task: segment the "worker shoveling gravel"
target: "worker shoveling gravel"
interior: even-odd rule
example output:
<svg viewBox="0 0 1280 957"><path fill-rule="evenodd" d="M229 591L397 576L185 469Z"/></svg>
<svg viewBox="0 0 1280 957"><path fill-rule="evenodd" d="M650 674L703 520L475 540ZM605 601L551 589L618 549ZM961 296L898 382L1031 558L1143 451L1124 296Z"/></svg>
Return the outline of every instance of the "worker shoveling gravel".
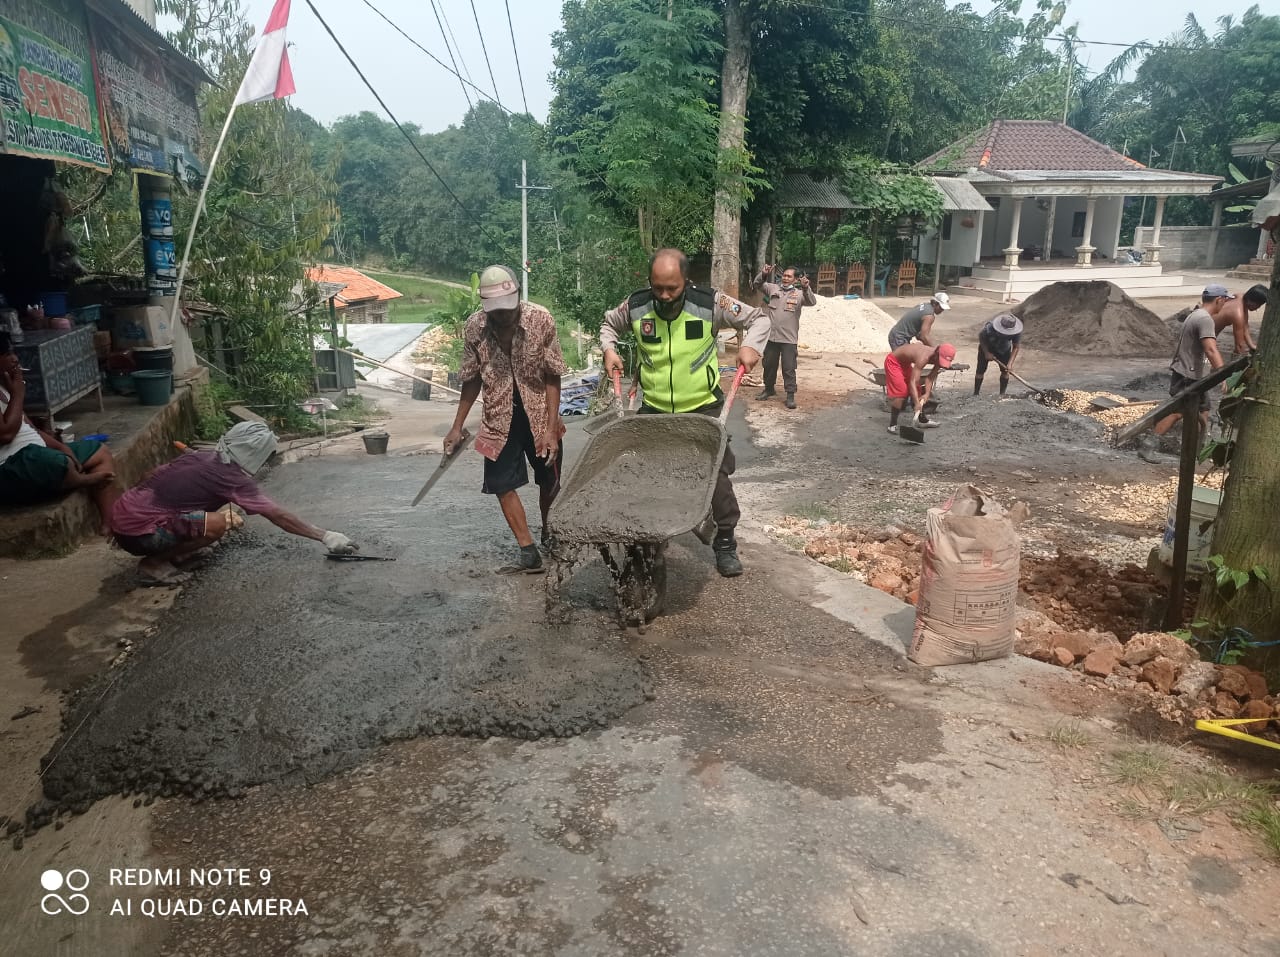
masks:
<svg viewBox="0 0 1280 957"><path fill-rule="evenodd" d="M1045 287L1011 311L1025 322L1023 345L1073 355L1088 355L1126 357L1166 357L1172 354L1175 338L1163 319L1131 298L1119 287L1109 281L1061 282Z"/></svg>

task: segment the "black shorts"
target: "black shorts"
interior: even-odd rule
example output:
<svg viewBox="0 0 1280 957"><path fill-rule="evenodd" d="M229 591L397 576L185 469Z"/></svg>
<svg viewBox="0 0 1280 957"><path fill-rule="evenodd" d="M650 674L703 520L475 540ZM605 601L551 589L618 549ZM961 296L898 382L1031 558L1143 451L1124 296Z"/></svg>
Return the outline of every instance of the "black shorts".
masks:
<svg viewBox="0 0 1280 957"><path fill-rule="evenodd" d="M1186 377L1175 371L1171 371L1169 395L1175 395L1200 380ZM1209 389L1202 391L1199 397L1200 402L1199 407L1201 412L1209 411L1210 407Z"/></svg>
<svg viewBox="0 0 1280 957"><path fill-rule="evenodd" d="M563 442L558 443L556 456L550 464L536 455L536 442L523 407L517 402L514 408L508 440L495 460L484 459L482 493L500 496L525 486L529 480L526 461L533 467L534 481L542 490L558 491L563 457Z"/></svg>

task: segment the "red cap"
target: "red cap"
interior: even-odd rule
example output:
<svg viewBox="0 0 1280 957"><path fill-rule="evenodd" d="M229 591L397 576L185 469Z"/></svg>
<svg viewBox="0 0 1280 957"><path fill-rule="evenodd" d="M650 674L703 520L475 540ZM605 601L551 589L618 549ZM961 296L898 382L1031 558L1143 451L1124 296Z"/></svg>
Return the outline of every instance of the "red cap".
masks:
<svg viewBox="0 0 1280 957"><path fill-rule="evenodd" d="M956 353L955 347L949 343L943 343L938 348L938 360L937 364L944 369L950 368L955 357Z"/></svg>

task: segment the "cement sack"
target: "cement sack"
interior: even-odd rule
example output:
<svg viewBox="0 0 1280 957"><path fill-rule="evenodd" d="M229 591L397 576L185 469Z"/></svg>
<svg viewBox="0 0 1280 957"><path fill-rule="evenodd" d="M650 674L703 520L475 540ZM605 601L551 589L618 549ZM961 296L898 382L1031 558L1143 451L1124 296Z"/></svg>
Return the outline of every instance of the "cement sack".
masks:
<svg viewBox="0 0 1280 957"><path fill-rule="evenodd" d="M1018 504L1009 512L975 486L963 486L942 506L928 509L926 539L923 546L923 565L914 634L908 655L913 662L928 666L984 661L1010 655L1014 645L1021 541L1016 526L1026 517L1026 507Z"/></svg>

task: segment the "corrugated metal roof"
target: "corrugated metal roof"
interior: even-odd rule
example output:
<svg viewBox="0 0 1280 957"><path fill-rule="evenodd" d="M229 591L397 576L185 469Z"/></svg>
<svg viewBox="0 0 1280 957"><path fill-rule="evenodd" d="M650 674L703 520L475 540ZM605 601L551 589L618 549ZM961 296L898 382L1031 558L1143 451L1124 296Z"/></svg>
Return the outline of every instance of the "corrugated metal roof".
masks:
<svg viewBox="0 0 1280 957"><path fill-rule="evenodd" d="M135 31L139 38L151 42L163 59L172 59L188 70L196 82L202 82L212 85L215 81L198 62L188 57L176 48L168 38L153 26L136 10L123 0L88 0L87 6L101 14L117 26Z"/></svg>
<svg viewBox="0 0 1280 957"><path fill-rule="evenodd" d="M993 209L968 180L948 177L931 177L932 181L944 197L943 209L948 212L963 211L993 211Z"/></svg>
<svg viewBox="0 0 1280 957"><path fill-rule="evenodd" d="M784 175L774 191L774 203L779 208L852 209L857 208L843 192L835 179L817 180L805 174L795 173Z"/></svg>

